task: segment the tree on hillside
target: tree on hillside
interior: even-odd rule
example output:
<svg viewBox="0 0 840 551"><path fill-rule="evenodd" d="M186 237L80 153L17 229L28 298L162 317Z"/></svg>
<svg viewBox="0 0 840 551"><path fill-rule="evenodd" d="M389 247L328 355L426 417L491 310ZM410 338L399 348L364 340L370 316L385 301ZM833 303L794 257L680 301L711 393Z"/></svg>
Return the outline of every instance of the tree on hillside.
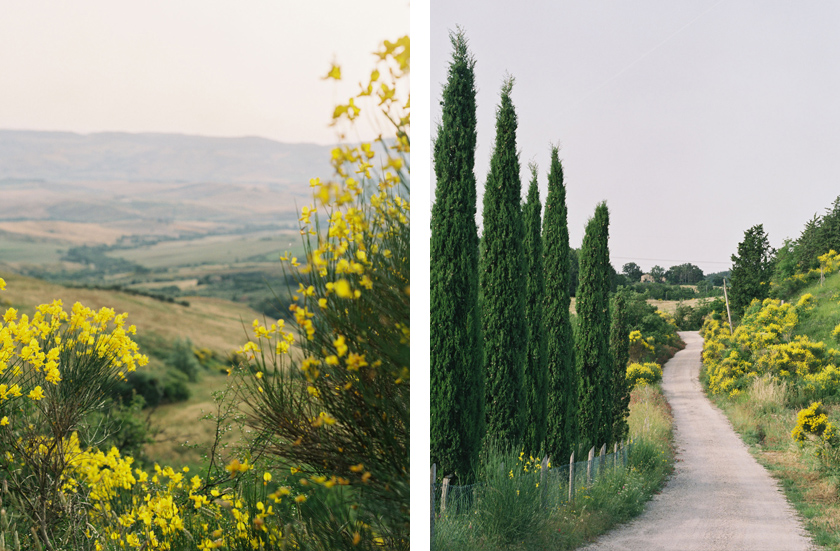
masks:
<svg viewBox="0 0 840 551"><path fill-rule="evenodd" d="M815 215L813 219L807 222L800 237L797 242L796 253L800 271L806 271L810 269L819 267L818 257L833 249L840 252L840 196L837 196L831 207L826 210L826 214L822 216Z"/></svg>
<svg viewBox="0 0 840 551"><path fill-rule="evenodd" d="M523 442L525 452L536 456L543 448L546 433L547 411L547 390L548 380L545 355L546 345L544 335L543 301L545 292L543 264L543 247L541 235L541 205L537 182L537 165L531 164L532 177L526 202L523 208L525 232L524 244L526 283L526 302L525 315L528 328L528 342L523 380L525 391L525 422Z"/></svg>
<svg viewBox="0 0 840 551"><path fill-rule="evenodd" d="M744 239L738 246L738 254L730 256L733 263L731 274L731 289L729 293L729 298L732 309L736 314L740 315L753 299L763 300L768 297L773 268L773 250L769 244L768 236L764 231L762 223L748 229L744 235Z"/></svg>
<svg viewBox="0 0 840 551"><path fill-rule="evenodd" d="M633 262L623 264L622 272L631 283L639 282L643 273L643 272L639 265Z"/></svg>
<svg viewBox="0 0 840 551"><path fill-rule="evenodd" d="M545 288L543 317L545 321L546 363L548 375L548 419L545 452L557 460L566 459L577 445L577 399L578 383L574 357L574 347L570 313L570 281L572 274L572 251L569 246L566 199L562 165L559 159L557 147L552 147L543 229Z"/></svg>
<svg viewBox="0 0 840 551"><path fill-rule="evenodd" d="M524 227L520 205L521 191L519 158L516 146L517 119L511 97L513 78L507 78L502 87L500 105L497 110L496 139L483 200L483 233L479 271L482 300L482 326L484 347L485 399L486 430L501 445L519 446L521 442L523 418L523 393L522 376L527 344L527 328L525 321Z"/></svg>
<svg viewBox="0 0 840 551"><path fill-rule="evenodd" d="M784 240L783 245L776 251L773 279L779 282L794 275L797 271L796 250L797 242L788 238Z"/></svg>
<svg viewBox="0 0 840 551"><path fill-rule="evenodd" d="M474 68L475 61L469 51L463 32L451 33L453 55L443 96L442 122L438 128L434 146L436 197L431 216L430 356L431 386L431 461L438 464L441 473L456 475L461 482L469 481L475 468L484 428L484 377L481 352L480 313L478 302L478 238L475 220L476 204L476 185L474 173L474 159L476 144L476 112Z"/></svg>
<svg viewBox="0 0 840 551"><path fill-rule="evenodd" d="M613 442L620 441L627 437L628 429L627 418L629 414L630 388L626 380L626 372L629 359L629 329L626 304L624 293L620 292L615 294L612 302L610 334L610 357L613 361L612 372L612 398L607 404L612 403L611 436Z"/></svg>
<svg viewBox="0 0 840 551"><path fill-rule="evenodd" d="M815 214L811 220L807 221L797 242L795 253L798 270L804 272L817 266L817 259L822 253L822 246L820 232L821 217Z"/></svg>
<svg viewBox="0 0 840 551"><path fill-rule="evenodd" d="M613 364L609 357L609 289L610 283L608 239L609 215L606 203L600 203L596 208L594 216L588 221L580 253L580 280L576 304L578 325L575 354L579 379L579 411L578 415L581 442L588 446L600 446L609 435L604 422L609 416L604 414L605 385L611 384L610 372Z"/></svg>

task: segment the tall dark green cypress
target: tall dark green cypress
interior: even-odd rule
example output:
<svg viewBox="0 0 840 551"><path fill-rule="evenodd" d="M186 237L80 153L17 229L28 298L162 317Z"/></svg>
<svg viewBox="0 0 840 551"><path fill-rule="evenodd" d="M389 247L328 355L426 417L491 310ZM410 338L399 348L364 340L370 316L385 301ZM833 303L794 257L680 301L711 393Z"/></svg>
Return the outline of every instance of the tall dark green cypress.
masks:
<svg viewBox="0 0 840 551"><path fill-rule="evenodd" d="M604 413L605 383L612 364L609 357L609 299L610 279L608 241L609 215L606 203L601 202L596 208L594 216L588 221L580 253L580 278L576 301L578 324L575 355L579 377L579 407L578 416L581 442L586 446L601 446L609 435L606 429L606 420L611 416Z"/></svg>
<svg viewBox="0 0 840 551"><path fill-rule="evenodd" d="M443 112L434 145L436 196L431 215L430 362L431 392L431 459L443 475L453 474L462 482L471 482L484 432L484 383L478 298L478 237L475 219L477 194L474 167L476 140L476 113L474 61L461 30L450 35L453 48L447 83L443 91Z"/></svg>
<svg viewBox="0 0 840 551"><path fill-rule="evenodd" d="M525 321L524 227L521 211L520 165L516 145L517 118L510 95L514 79L508 78L503 85L500 104L497 113L495 145L483 200L483 231L479 274L482 299L482 327L484 348L486 429L500 446L520 446L522 437L524 404L522 378L527 342L527 327Z"/></svg>
<svg viewBox="0 0 840 551"><path fill-rule="evenodd" d="M572 264L567 217L566 192L563 180L563 171L557 147L552 147L550 168L548 176L548 188L543 225L543 238L545 289L543 316L545 320L546 364L548 375L548 386L546 452L558 461L566 460L576 447L578 431L577 417L578 383L574 357L574 340L570 314L570 283Z"/></svg>
<svg viewBox="0 0 840 551"><path fill-rule="evenodd" d="M548 381L545 358L545 348L543 308L544 291L543 248L541 233L541 205L537 182L537 166L531 163L532 178L523 212L525 231L524 247L526 282L526 306L525 313L528 329L528 342L523 380L525 391L525 422L523 442L525 452L535 456L542 451L546 432L547 410L547 385Z"/></svg>
<svg viewBox="0 0 840 551"><path fill-rule="evenodd" d="M612 403L611 442L618 442L626 438L628 431L627 418L629 414L630 388L626 380L626 370L629 359L629 330L625 298L623 292L619 292L614 295L612 303L612 311L610 331L610 356L613 362L612 371Z"/></svg>

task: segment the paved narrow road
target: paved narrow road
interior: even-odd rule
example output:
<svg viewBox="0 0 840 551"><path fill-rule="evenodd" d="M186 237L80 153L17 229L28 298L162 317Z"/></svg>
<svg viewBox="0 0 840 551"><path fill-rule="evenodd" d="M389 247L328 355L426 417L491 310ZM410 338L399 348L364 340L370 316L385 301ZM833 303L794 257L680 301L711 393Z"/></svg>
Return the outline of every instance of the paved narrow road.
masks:
<svg viewBox="0 0 840 551"><path fill-rule="evenodd" d="M597 542L586 547L590 551L649 551L658 550L693 551L802 551L815 549L777 484L750 454L725 417L704 395L698 379L701 362L702 339L696 332L681 332L681 337L688 345L666 364L663 371L663 391L673 410L678 462L674 474L662 492L649 503L645 512L635 520L604 535Z"/></svg>

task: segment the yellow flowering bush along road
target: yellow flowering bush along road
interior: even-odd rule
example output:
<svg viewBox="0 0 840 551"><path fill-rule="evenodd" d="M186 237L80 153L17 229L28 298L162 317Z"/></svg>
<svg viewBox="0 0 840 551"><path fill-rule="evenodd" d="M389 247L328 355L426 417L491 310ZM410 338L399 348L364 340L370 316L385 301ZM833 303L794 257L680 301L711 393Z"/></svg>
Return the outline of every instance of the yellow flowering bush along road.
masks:
<svg viewBox="0 0 840 551"><path fill-rule="evenodd" d="M662 367L658 364L654 362L649 362L644 364L634 363L629 364L626 371L626 380L629 385L634 386L643 386L656 383L662 380Z"/></svg>
<svg viewBox="0 0 840 551"><path fill-rule="evenodd" d="M248 423L259 432L267 452L299 478L299 511L307 527L308 544L322 549L373 548L408 549L409 519L409 293L409 107L408 103L409 39L386 42L378 55L380 60L360 94L334 111L335 121L354 121L368 102L392 124L392 138L380 138L371 143L337 147L332 153L335 180L312 179L313 203L302 207L300 225L307 259L283 257L300 281L291 307L300 343L281 321L268 327L255 320L252 339L239 351L249 358L250 366L237 372L242 381L242 398L253 410ZM293 361L288 353L293 343L302 350L302 359ZM341 70L334 65L327 77L340 78Z"/></svg>
<svg viewBox="0 0 840 551"><path fill-rule="evenodd" d="M840 390L840 351L827 347L825 343L812 341L805 335L793 334L801 317L807 314L814 306L814 296L805 293L796 303L783 303L779 300L767 299L760 303L756 301L747 309L741 323L732 335L723 320L710 317L705 321L702 331L705 339L703 357L710 390L717 394L739 395L756 378L766 374L795 385L809 396L834 395Z"/></svg>

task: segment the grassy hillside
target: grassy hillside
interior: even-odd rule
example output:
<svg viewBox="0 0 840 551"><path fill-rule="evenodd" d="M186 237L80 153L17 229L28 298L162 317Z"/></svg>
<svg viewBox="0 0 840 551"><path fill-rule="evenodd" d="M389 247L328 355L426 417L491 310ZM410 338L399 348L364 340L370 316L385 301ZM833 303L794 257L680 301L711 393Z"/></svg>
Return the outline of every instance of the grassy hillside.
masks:
<svg viewBox="0 0 840 551"><path fill-rule="evenodd" d="M840 425L840 394L831 382L809 386L807 378L794 374L786 377L779 369L783 358L771 355L770 372L755 378L734 396L723 393L709 395L721 407L756 457L779 481L818 544L833 550L840 549L840 450L822 447L818 438L811 437L802 447L795 442L790 433L797 424L797 414L817 399L823 402L829 420L835 427ZM782 347L802 336L824 345L824 349L816 348L817 357L802 354L793 358L815 375L830 373L840 347L837 337L832 336L833 329L840 324L840 273L828 276L822 286L818 282L802 290L799 296L790 297L785 303L797 304L802 296L813 295L813 308L803 307L798 315L798 321L789 336L782 336L778 345L767 345ZM766 335L772 328L758 326L747 339ZM732 348L727 343L723 348L724 359ZM707 351L709 341L716 338L707 333ZM765 351L758 350L753 358L757 358ZM716 341L726 343L725 337Z"/></svg>
<svg viewBox="0 0 840 551"><path fill-rule="evenodd" d="M190 339L195 347L208 349L223 359L247 341L244 326L249 327L254 319L264 317L243 304L210 297L189 297L187 306L114 291L71 288L1 271L0 276L7 281L7 289L0 294L0 312L11 306L31 316L37 305L61 298L67 310L77 301L91 308L112 307L117 313L128 312L128 323L137 325L137 339L141 346L141 352L150 357L150 364L142 369L150 373L163 373L167 368L163 359L176 339ZM196 462L201 456L200 447L212 440L214 427L210 421L198 421L202 416L214 409L212 393L224 388L228 380L227 376L219 370L202 370L197 383L188 383L192 395L189 400L175 404L161 405L152 412L151 420L157 432L156 442L148 447L149 458L170 463L175 457L181 463ZM181 445L187 441L198 445L199 450L186 449Z"/></svg>

